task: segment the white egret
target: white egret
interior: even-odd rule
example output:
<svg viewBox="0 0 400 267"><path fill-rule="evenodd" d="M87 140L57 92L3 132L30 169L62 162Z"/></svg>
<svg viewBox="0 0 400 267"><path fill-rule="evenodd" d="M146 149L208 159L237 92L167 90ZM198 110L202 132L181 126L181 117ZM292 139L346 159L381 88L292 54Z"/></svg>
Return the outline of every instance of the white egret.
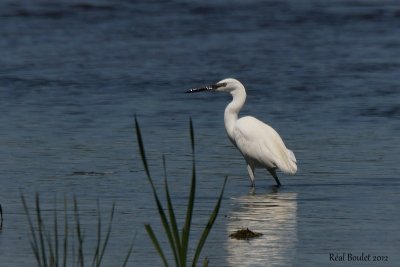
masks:
<svg viewBox="0 0 400 267"><path fill-rule="evenodd" d="M231 141L242 154L247 163L247 167L252 187L255 187L255 176L254 174L255 168L266 168L274 178L279 188L281 184L276 173L277 169L289 174L295 174L297 170L296 159L294 154L291 150L287 149L279 134L270 126L251 116L246 116L238 119L238 114L246 101L246 92L242 83L235 79L227 78L215 84L203 87L191 89L185 92L188 93L207 91L227 92L232 95L233 99L227 106L224 113L224 120L225 126L228 136Z"/></svg>

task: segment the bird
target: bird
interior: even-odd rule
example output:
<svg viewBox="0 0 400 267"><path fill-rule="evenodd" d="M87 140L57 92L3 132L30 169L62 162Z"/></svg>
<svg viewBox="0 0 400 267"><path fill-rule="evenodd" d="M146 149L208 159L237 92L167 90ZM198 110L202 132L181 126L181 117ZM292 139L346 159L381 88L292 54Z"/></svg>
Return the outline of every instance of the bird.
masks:
<svg viewBox="0 0 400 267"><path fill-rule="evenodd" d="M225 127L228 137L233 144L240 152L244 158L247 164L247 168L251 184L251 187L255 188L255 168L263 168L267 169L274 179L277 187L281 186L276 170L280 170L285 173L294 175L297 171L297 161L293 151L287 148L279 134L269 125L251 116L238 117L240 111L245 103L246 97L246 92L245 88L241 82L233 78L226 78L214 84L188 90L184 93L207 92L226 92L231 94L232 100L226 107L224 113L224 121Z"/></svg>

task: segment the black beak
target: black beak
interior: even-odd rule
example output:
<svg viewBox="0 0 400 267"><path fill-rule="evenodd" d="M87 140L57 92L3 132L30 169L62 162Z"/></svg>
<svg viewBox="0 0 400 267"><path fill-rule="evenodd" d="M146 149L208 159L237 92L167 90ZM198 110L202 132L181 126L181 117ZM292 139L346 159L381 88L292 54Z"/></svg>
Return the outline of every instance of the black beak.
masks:
<svg viewBox="0 0 400 267"><path fill-rule="evenodd" d="M208 91L212 91L218 88L216 85L208 85L208 86L197 88L190 89L184 93L192 93L197 92Z"/></svg>
<svg viewBox="0 0 400 267"><path fill-rule="evenodd" d="M203 87L190 89L184 93L190 93L206 91L213 91L219 88L220 87L226 86L226 83L218 83L216 84L210 85Z"/></svg>

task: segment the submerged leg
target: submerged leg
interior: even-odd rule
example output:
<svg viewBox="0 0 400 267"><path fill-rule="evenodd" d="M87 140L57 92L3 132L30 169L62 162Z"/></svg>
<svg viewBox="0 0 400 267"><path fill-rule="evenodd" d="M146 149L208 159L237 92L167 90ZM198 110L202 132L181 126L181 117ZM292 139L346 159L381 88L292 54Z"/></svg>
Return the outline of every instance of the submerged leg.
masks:
<svg viewBox="0 0 400 267"><path fill-rule="evenodd" d="M268 170L275 180L277 184L277 187L280 187L281 185L281 184L277 176L276 171L275 169L268 169Z"/></svg>
<svg viewBox="0 0 400 267"><path fill-rule="evenodd" d="M254 167L249 164L248 163L247 167L251 183L251 186L254 187L255 187L255 182L254 171Z"/></svg>

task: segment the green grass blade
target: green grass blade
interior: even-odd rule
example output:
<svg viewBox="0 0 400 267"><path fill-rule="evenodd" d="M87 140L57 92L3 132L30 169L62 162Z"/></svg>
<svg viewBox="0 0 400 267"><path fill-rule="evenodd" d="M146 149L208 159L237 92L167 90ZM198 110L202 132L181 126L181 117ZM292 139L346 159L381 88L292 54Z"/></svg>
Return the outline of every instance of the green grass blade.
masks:
<svg viewBox="0 0 400 267"><path fill-rule="evenodd" d="M193 123L191 117L189 121L190 132L191 146L193 154L193 158L194 157L195 151L195 147L194 132Z"/></svg>
<svg viewBox="0 0 400 267"><path fill-rule="evenodd" d="M181 250L179 231L173 207L172 200L170 196L167 178L166 169L165 157L164 154L162 158L163 160L163 165L165 180L165 187L167 203L169 214L172 232L174 238L174 242L176 249L176 253L174 253L175 260L176 264L176 266L182 266L183 262L180 262L181 258L180 256Z"/></svg>
<svg viewBox="0 0 400 267"><path fill-rule="evenodd" d="M81 228L78 206L76 196L74 196L74 209L76 226L76 230L78 241L78 257L77 262L80 267L84 267L84 262L83 243L83 234Z"/></svg>
<svg viewBox="0 0 400 267"><path fill-rule="evenodd" d="M76 236L72 235L71 248L71 255L72 253L71 257L72 263L71 263L73 267L76 267L77 265L76 253L75 244L75 237Z"/></svg>
<svg viewBox="0 0 400 267"><path fill-rule="evenodd" d="M42 223L43 231L45 238L45 240L47 244L48 250L48 265L52 267L56 265L55 251L55 247L53 245L51 234L51 232L46 229L45 225L42 220ZM56 201L55 204L55 209L56 207Z"/></svg>
<svg viewBox="0 0 400 267"><path fill-rule="evenodd" d="M61 266L66 267L67 265L68 245L68 219L67 202L65 194L64 197L64 233L63 252L63 265Z"/></svg>
<svg viewBox="0 0 400 267"><path fill-rule="evenodd" d="M24 195L21 192L21 199L25 213L27 217L31 233L32 237L31 246L38 264L38 266L42 266L41 260L39 252L38 242L37 240L36 233L33 226L33 221L30 215Z"/></svg>
<svg viewBox="0 0 400 267"><path fill-rule="evenodd" d="M132 242L128 250L128 252L126 256L123 264L122 267L125 267L128 262L129 259L132 253L133 249L137 234L137 232L136 232Z"/></svg>
<svg viewBox="0 0 400 267"><path fill-rule="evenodd" d="M167 267L169 266L165 256L157 239L153 231L151 226L148 223L147 225L146 223L145 228L151 240L162 260L165 267Z"/></svg>
<svg viewBox="0 0 400 267"><path fill-rule="evenodd" d="M195 148L194 133L192 121L190 118L190 135L192 151L192 177L189 197L188 202L185 222L184 227L182 231L182 255L181 253L182 258L181 260L182 264L186 265L187 257L188 245L190 234L191 222L193 214L193 210L195 194L196 186L196 180L195 157Z"/></svg>
<svg viewBox="0 0 400 267"><path fill-rule="evenodd" d="M96 247L92 262L92 267L97 266L97 265L99 261L100 246L101 238L101 214L99 205L99 201L97 199L97 214L98 218L97 227L97 240Z"/></svg>
<svg viewBox="0 0 400 267"><path fill-rule="evenodd" d="M227 177L225 177L225 178L221 192L215 207L204 230L202 235L196 248L192 264L192 267L195 267L199 258L200 255L203 247L210 231L217 217L222 199L225 187L227 181Z"/></svg>
<svg viewBox="0 0 400 267"><path fill-rule="evenodd" d="M32 250L37 261L39 267L42 266L40 262L40 255L37 247L34 246L33 241L30 242Z"/></svg>
<svg viewBox="0 0 400 267"><path fill-rule="evenodd" d="M140 152L142 160L147 176L149 182L151 186L152 190L156 203L160 218L164 229L168 238L169 243L175 257L177 254L176 247L174 243L174 239L172 233L168 220L158 196L157 192L150 174L147 162L145 155L145 151L143 141L142 142L140 127L136 117L135 115L135 123L138 142L140 150Z"/></svg>
<svg viewBox="0 0 400 267"><path fill-rule="evenodd" d="M59 248L58 231L58 224L57 207L57 200L55 196L54 205L54 229L55 247L55 259L54 266L58 267L59 265Z"/></svg>
<svg viewBox="0 0 400 267"><path fill-rule="evenodd" d="M109 222L109 223L105 239L101 249L98 265L99 267L101 264L101 262L105 252L105 250L107 246L110 236L111 233L113 220L114 216L115 206L115 201L112 206Z"/></svg>
<svg viewBox="0 0 400 267"><path fill-rule="evenodd" d="M152 182L150 177L150 173L146 158L144 146L138 121L136 115L135 116L135 123L136 133L138 141L140 152L140 153L145 170L147 176L151 182L152 185Z"/></svg>
<svg viewBox="0 0 400 267"><path fill-rule="evenodd" d="M157 207L162 224L165 231L172 250L175 256L177 254L176 249L174 244L174 240L172 235L170 226L165 213L163 209L162 205L159 199L156 191L154 187L155 186L152 186L154 198L155 198Z"/></svg>
<svg viewBox="0 0 400 267"><path fill-rule="evenodd" d="M45 226L44 228L44 232L46 239L48 247L49 259L49 266L55 266L55 255L53 246L50 232L45 230Z"/></svg>
<svg viewBox="0 0 400 267"><path fill-rule="evenodd" d="M203 262L203 263L202 267L208 267L209 261L207 257L206 257Z"/></svg>
<svg viewBox="0 0 400 267"><path fill-rule="evenodd" d="M40 249L41 253L42 261L44 267L47 267L47 260L45 243L44 238L43 225L42 221L40 203L39 195L40 194L36 193L36 210L37 216L38 232L40 245Z"/></svg>

